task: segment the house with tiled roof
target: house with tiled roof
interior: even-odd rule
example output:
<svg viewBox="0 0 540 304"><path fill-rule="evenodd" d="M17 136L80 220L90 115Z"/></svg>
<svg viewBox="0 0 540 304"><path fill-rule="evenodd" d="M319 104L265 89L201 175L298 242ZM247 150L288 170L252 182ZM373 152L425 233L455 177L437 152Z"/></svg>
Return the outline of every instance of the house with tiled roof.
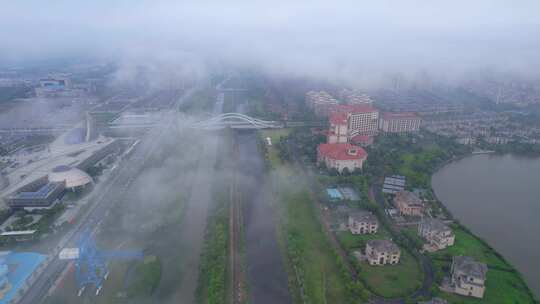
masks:
<svg viewBox="0 0 540 304"><path fill-rule="evenodd" d="M461 295L479 298L483 298L485 290L485 283L486 281L488 268L486 264L475 261L472 257L464 256L454 256L451 268L451 279L450 291Z"/></svg>
<svg viewBox="0 0 540 304"><path fill-rule="evenodd" d="M418 224L418 234L428 242L424 247L426 250L431 251L441 250L449 246L454 245L455 240L455 236L451 228L439 219L429 218L425 218Z"/></svg>
<svg viewBox="0 0 540 304"><path fill-rule="evenodd" d="M329 170L333 168L342 173L345 168L350 172L352 172L357 169L362 169L364 161L367 159L367 152L360 147L355 146L348 143L338 143L334 144L320 144L318 147L317 160L318 164L324 163Z"/></svg>
<svg viewBox="0 0 540 304"><path fill-rule="evenodd" d="M424 204L422 200L417 196L414 193L404 190L403 191L397 192L394 198L394 202L396 207L400 212L401 215L417 216L421 216L424 210Z"/></svg>
<svg viewBox="0 0 540 304"><path fill-rule="evenodd" d="M398 264L400 257L400 249L396 244L391 241L387 240L370 240L366 242L366 249L365 251L368 262L371 265L375 265Z"/></svg>
<svg viewBox="0 0 540 304"><path fill-rule="evenodd" d="M372 234L377 232L379 225L378 221L376 217L372 212L366 211L356 211L349 213L348 222L349 229L352 234Z"/></svg>

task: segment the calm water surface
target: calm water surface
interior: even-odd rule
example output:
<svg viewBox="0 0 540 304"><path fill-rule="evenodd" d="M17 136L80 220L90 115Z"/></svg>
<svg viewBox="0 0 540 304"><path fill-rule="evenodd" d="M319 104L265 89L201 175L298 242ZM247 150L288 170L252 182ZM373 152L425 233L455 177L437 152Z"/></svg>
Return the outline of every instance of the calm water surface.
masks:
<svg viewBox="0 0 540 304"><path fill-rule="evenodd" d="M453 163L444 167L433 176L432 185L437 196L453 214L459 220L471 230L483 238L513 264L523 274L529 285L536 295L540 297L540 158L525 158L509 155L502 156L486 155L476 155Z"/></svg>

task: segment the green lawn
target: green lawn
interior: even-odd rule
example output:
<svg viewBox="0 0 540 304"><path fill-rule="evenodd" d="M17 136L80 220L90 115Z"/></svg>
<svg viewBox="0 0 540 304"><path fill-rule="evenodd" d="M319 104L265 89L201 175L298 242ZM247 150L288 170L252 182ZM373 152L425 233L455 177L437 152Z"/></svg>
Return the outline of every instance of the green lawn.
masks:
<svg viewBox="0 0 540 304"><path fill-rule="evenodd" d="M268 130L264 130L260 131L260 135L263 141L267 148L267 157L270 163L272 168L276 168L282 165L282 161L279 156L279 152L276 146L279 142L280 137L286 137L290 133L290 129L272 129ZM266 140L267 136L271 138L272 146L266 145Z"/></svg>
<svg viewBox="0 0 540 304"><path fill-rule="evenodd" d="M440 159L444 159L446 154L441 148L430 148L418 153L406 153L401 156L401 165L399 168L399 173L407 177L408 184L414 187L427 187L430 183L432 169L439 163Z"/></svg>
<svg viewBox="0 0 540 304"><path fill-rule="evenodd" d="M373 234L354 235L348 231L337 232L336 234L341 244L345 250L350 251L354 249L362 248L362 252L365 248L365 244L368 240L379 239L386 239L390 238L390 234L385 230L380 227L377 233Z"/></svg>
<svg viewBox="0 0 540 304"><path fill-rule="evenodd" d="M423 274L419 264L413 256L405 250L402 249L399 264L395 265L375 266L371 266L366 262L359 263L359 276L366 284L371 291L380 296L391 298L406 296L417 290L421 286L423 278Z"/></svg>
<svg viewBox="0 0 540 304"><path fill-rule="evenodd" d="M286 223L285 227L287 238L287 250L291 259L301 270L301 276L304 283L305 293L309 303L347 303L347 291L346 287L349 281L342 274L331 246L323 232L320 223L312 211L313 206L306 191L283 194L283 202L286 212Z"/></svg>
<svg viewBox="0 0 540 304"><path fill-rule="evenodd" d="M461 255L472 256L477 260L488 264L488 268L485 298L480 300L446 293L436 289L437 295L443 298L448 299L450 303L460 303L467 304L471 303L510 304L535 303L528 288L520 274L510 265L505 261L496 255L493 250L468 232L453 224L453 229L456 235L456 244L444 250L429 255L434 259L434 266L438 283L443 276L447 276L450 268L452 256Z"/></svg>

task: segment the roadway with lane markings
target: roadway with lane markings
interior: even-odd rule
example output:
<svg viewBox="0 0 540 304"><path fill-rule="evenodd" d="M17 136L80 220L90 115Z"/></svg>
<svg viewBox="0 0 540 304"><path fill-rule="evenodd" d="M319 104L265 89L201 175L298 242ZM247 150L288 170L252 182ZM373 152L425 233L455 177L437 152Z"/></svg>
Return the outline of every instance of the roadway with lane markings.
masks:
<svg viewBox="0 0 540 304"><path fill-rule="evenodd" d="M105 216L107 211L110 206L121 199L121 198L143 168L146 162L156 148L164 133L165 128L156 128L149 131L132 151L132 155L127 159L123 160L121 166L117 166L116 170L112 172L108 182L104 185L102 189L96 188L88 203L92 204L89 210L82 216L77 225L70 230L51 253L50 260L44 270L37 277L36 281L32 284L21 298L18 303L25 304L29 304L42 303L45 299L47 294L50 294L54 284L68 265L68 262L58 259L58 253L65 247L74 247L80 232L88 226L96 230L102 220ZM176 121L176 112L180 104L192 95L196 88L188 90L174 105L174 108L169 111L166 117L172 127Z"/></svg>

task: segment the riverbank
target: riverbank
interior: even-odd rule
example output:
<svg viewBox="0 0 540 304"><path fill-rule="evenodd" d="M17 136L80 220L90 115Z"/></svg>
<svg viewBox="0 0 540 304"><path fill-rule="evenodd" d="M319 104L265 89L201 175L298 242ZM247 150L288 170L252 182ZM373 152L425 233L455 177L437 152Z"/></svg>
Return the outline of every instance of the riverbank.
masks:
<svg viewBox="0 0 540 304"><path fill-rule="evenodd" d="M289 280L289 289L294 303L351 303L367 298L367 292L360 283L354 281L346 267L342 258L337 252L325 230L320 208L311 192L310 185L299 167L284 159L278 148L281 143L279 139L288 135L288 131L280 130L261 131L260 141L260 148L265 153L269 178L275 200L276 207L279 212L278 236ZM271 137L272 146L267 145L266 137Z"/></svg>
<svg viewBox="0 0 540 304"><path fill-rule="evenodd" d="M509 155L502 156L495 154L469 156L446 164L433 173L433 182L439 193L433 193L441 205L445 206L452 218L469 234L473 236L479 244L491 251L504 263L510 272L514 273L527 288L522 291L529 294L531 299L535 297L533 292L525 282L526 277L529 281L532 288L538 293L539 280L540 276L535 270L536 257L540 249L535 246L538 242L536 222L531 216L538 213L539 209L536 198L538 194L534 182L537 178L529 175L540 169L540 159ZM491 270L488 274L488 287L490 276Z"/></svg>
<svg viewBox="0 0 540 304"><path fill-rule="evenodd" d="M437 253L428 255L434 268L435 276L435 285L432 289L432 295L446 299L451 303L475 303L536 303L535 296L525 281L521 273L504 257L491 246L484 239L473 233L459 221L435 193L431 181L424 186L431 197L432 208L438 206L444 213L447 219L455 222L452 227L457 233L455 246L448 248ZM446 293L439 290L438 287L442 281L444 276L447 276L451 266L451 258L458 255L466 255L474 257L478 261L488 264L488 277L484 299L480 300L462 297ZM446 166L464 159L475 156L472 152L453 155L446 159L442 159L431 167L426 173L431 177L437 172ZM408 177L406 172L400 172ZM486 156L486 154L477 154L482 155Z"/></svg>

